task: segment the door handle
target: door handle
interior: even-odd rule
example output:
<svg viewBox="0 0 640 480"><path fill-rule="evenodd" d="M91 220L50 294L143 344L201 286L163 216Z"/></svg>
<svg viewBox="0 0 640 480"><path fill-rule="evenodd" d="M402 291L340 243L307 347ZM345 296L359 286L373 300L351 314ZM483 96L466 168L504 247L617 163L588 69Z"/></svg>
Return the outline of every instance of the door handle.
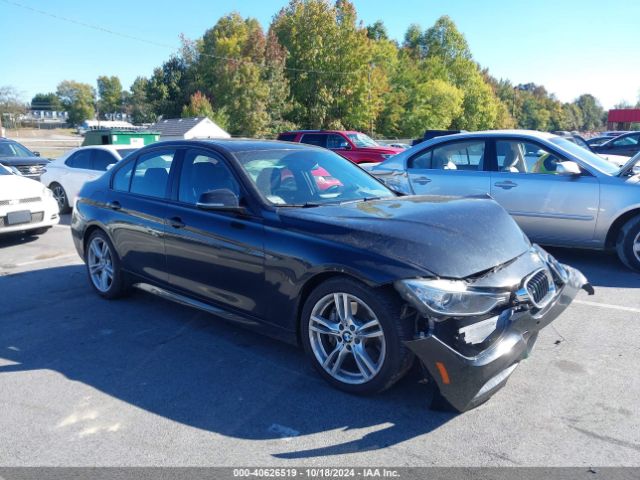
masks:
<svg viewBox="0 0 640 480"><path fill-rule="evenodd" d="M178 229L185 227L185 223L178 217L172 217L166 220L168 221L168 222L171 227Z"/></svg>
<svg viewBox="0 0 640 480"><path fill-rule="evenodd" d="M427 177L423 176L415 179L414 182L421 185L425 185L431 182L432 180Z"/></svg>
<svg viewBox="0 0 640 480"><path fill-rule="evenodd" d="M518 184L514 182L510 181L504 181L502 182L498 182L494 184L497 187L507 190L518 186Z"/></svg>
<svg viewBox="0 0 640 480"><path fill-rule="evenodd" d="M121 204L117 201L110 201L112 202L107 202L106 206L111 209L116 211L121 209Z"/></svg>

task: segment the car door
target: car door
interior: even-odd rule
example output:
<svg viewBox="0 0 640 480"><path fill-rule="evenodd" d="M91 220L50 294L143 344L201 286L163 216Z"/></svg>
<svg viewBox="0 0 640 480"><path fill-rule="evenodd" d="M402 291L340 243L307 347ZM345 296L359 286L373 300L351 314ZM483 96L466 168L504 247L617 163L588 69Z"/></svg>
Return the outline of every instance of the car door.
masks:
<svg viewBox="0 0 640 480"><path fill-rule="evenodd" d="M95 173L92 168L93 158L92 149L80 149L64 161L64 168L60 169L58 181L65 190L69 204L73 206L75 199L85 182L95 178Z"/></svg>
<svg viewBox="0 0 640 480"><path fill-rule="evenodd" d="M486 143L484 139L471 139L441 143L416 153L408 159L407 167L408 177L412 190L415 194L442 195L467 195L490 194L490 172L485 170L485 161Z"/></svg>
<svg viewBox="0 0 640 480"><path fill-rule="evenodd" d="M170 179L176 159L180 151L174 148L161 147L132 158L117 167L112 178L111 188L105 197L105 208L110 211L109 226L112 240L122 262L124 269L152 282L166 284L168 280L164 240L167 205L170 189Z"/></svg>
<svg viewBox="0 0 640 480"><path fill-rule="evenodd" d="M258 311L264 303L259 301L264 280L263 227L261 218L254 215L248 210L242 213L235 211L203 209L196 206L202 193L223 189L230 190L241 199L246 197L231 168L224 158L209 150L189 149L185 153L172 201L168 208L166 219L167 228L166 241L167 264L172 287L229 310L236 310L246 314L260 316L263 312Z"/></svg>
<svg viewBox="0 0 640 480"><path fill-rule="evenodd" d="M534 241L542 243L577 245L589 243L593 237L599 205L599 181L585 169L581 175L561 175L556 173L557 162L568 160L549 147L533 141L516 139L504 139L495 141L497 171L491 173L491 196L509 212L527 235Z"/></svg>

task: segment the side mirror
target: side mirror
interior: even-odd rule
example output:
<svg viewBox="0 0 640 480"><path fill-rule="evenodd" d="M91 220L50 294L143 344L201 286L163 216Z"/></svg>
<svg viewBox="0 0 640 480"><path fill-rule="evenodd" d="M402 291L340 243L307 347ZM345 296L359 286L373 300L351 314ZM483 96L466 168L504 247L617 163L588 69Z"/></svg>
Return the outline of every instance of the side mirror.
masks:
<svg viewBox="0 0 640 480"><path fill-rule="evenodd" d="M206 210L240 211L245 210L240 205L239 197L235 193L228 189L218 189L205 192L201 194L196 204L197 207Z"/></svg>
<svg viewBox="0 0 640 480"><path fill-rule="evenodd" d="M556 168L555 172L559 175L581 175L581 170L579 166L576 162L570 161L565 161L556 163Z"/></svg>
<svg viewBox="0 0 640 480"><path fill-rule="evenodd" d="M33 153L36 157L40 157L41 154L39 153L41 152L35 151Z"/></svg>
<svg viewBox="0 0 640 480"><path fill-rule="evenodd" d="M349 143L346 142L340 145L341 150L342 149L347 150L351 150L352 147L351 146Z"/></svg>

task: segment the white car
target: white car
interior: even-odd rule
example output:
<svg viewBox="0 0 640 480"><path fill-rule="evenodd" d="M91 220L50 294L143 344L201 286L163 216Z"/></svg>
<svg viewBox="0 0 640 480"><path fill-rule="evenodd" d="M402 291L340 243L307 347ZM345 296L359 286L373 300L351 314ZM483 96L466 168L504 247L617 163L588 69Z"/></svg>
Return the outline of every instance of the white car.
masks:
<svg viewBox="0 0 640 480"><path fill-rule="evenodd" d="M0 234L25 231L36 234L41 234L59 222L59 212L58 205L50 190L37 181L15 174L11 170L0 165Z"/></svg>
<svg viewBox="0 0 640 480"><path fill-rule="evenodd" d="M40 181L51 189L59 205L60 213L67 213L74 207L76 198L84 183L94 180L103 174L106 170L137 149L126 145L98 145L77 148L50 162L47 166L47 170L41 177Z"/></svg>

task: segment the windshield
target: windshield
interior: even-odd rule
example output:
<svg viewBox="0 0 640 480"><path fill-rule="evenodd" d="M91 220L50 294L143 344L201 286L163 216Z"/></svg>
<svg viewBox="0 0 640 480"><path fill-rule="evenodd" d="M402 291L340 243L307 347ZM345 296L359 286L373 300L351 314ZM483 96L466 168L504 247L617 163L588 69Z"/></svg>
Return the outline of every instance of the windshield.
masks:
<svg viewBox="0 0 640 480"><path fill-rule="evenodd" d="M0 157L34 157L35 155L27 149L21 145L17 143L13 142L0 142Z"/></svg>
<svg viewBox="0 0 640 480"><path fill-rule="evenodd" d="M310 150L264 150L237 152L236 157L265 200L274 206L314 206L324 204L394 197L394 193L354 164L333 152L308 149Z"/></svg>
<svg viewBox="0 0 640 480"><path fill-rule="evenodd" d="M359 148L368 147L372 147L379 146L379 144L368 136L364 134L360 133L349 133L347 135L352 142Z"/></svg>
<svg viewBox="0 0 640 480"><path fill-rule="evenodd" d="M616 165L586 149L562 137L555 137L550 140L559 147L577 157L588 165L603 173L610 175L614 175L618 173L619 169Z"/></svg>

